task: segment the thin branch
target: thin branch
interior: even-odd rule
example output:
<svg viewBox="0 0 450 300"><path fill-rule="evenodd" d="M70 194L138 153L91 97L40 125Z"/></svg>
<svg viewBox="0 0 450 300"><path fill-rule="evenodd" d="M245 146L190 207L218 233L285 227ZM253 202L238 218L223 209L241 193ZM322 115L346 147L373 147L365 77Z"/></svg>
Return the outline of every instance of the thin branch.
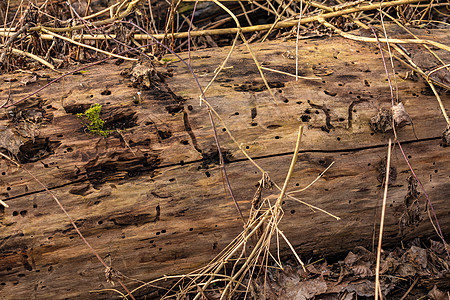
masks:
<svg viewBox="0 0 450 300"><path fill-rule="evenodd" d="M11 52L15 54L22 55L29 57L35 60L45 66L53 70L58 72L53 65L42 58L38 56L28 52L14 48L11 48Z"/></svg>

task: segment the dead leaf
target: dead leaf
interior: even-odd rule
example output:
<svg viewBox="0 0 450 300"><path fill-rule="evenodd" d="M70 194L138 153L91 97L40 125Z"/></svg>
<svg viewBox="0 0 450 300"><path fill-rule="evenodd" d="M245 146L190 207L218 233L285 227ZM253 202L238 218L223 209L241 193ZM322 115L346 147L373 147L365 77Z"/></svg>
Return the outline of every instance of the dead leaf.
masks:
<svg viewBox="0 0 450 300"><path fill-rule="evenodd" d="M405 254L407 257L408 261L414 264L414 265L419 266L424 269L426 269L427 265L427 253L425 249L416 246L412 246Z"/></svg>
<svg viewBox="0 0 450 300"><path fill-rule="evenodd" d="M374 290L375 286L374 282L372 282L368 280L363 280L359 282L350 283L345 289L349 292L355 292L359 296L369 297L374 296Z"/></svg>
<svg viewBox="0 0 450 300"><path fill-rule="evenodd" d="M431 299L436 300L448 300L447 294L439 290L436 285L435 285L431 291L430 290L427 296Z"/></svg>
<svg viewBox="0 0 450 300"><path fill-rule="evenodd" d="M450 126L447 126L447 127L442 134L442 142L443 146L450 146Z"/></svg>
<svg viewBox="0 0 450 300"><path fill-rule="evenodd" d="M344 262L347 266L351 266L360 258L357 255L350 251L347 255L345 259L344 258Z"/></svg>
<svg viewBox="0 0 450 300"><path fill-rule="evenodd" d="M417 272L413 265L409 263L401 263L398 268L396 273L400 276L402 277L406 277L411 276L411 277L415 276Z"/></svg>
<svg viewBox="0 0 450 300"><path fill-rule="evenodd" d="M411 118L407 112L402 102L399 103L393 106L393 118L395 123L398 127L402 127L408 125L410 125L412 122Z"/></svg>
<svg viewBox="0 0 450 300"><path fill-rule="evenodd" d="M431 250L438 254L443 254L445 250L443 243L436 241L431 240Z"/></svg>
<svg viewBox="0 0 450 300"><path fill-rule="evenodd" d="M374 296L375 283L373 281L367 280L362 280L360 281L351 283L345 288L349 292L356 292L358 296L370 297ZM394 285L381 282L380 285L382 293L385 297L394 287Z"/></svg>
<svg viewBox="0 0 450 300"><path fill-rule="evenodd" d="M369 262L363 262L361 261L357 263L352 267L353 274L359 276L362 278L373 276L373 273L370 268L371 263Z"/></svg>
<svg viewBox="0 0 450 300"><path fill-rule="evenodd" d="M304 300L311 299L317 295L321 294L326 293L327 289L327 284L322 277L318 277L318 278L305 281L299 281L295 282L295 280L287 282L284 288L280 294L278 299L283 300Z"/></svg>
<svg viewBox="0 0 450 300"><path fill-rule="evenodd" d="M13 131L10 128L6 127L0 127L0 148L6 149L7 150L11 153L17 156L23 143L19 137L15 135Z"/></svg>
<svg viewBox="0 0 450 300"><path fill-rule="evenodd" d="M345 296L342 300L353 300L355 295L355 293L353 292L351 292L346 295Z"/></svg>
<svg viewBox="0 0 450 300"><path fill-rule="evenodd" d="M395 252L390 252L386 258L381 261L380 270L380 274L384 274L388 272L392 272L392 271L396 270L399 264L399 259L395 254Z"/></svg>
<svg viewBox="0 0 450 300"><path fill-rule="evenodd" d="M393 117L392 110L383 108L384 109L380 109L378 113L369 120L369 125L372 131L375 132L379 132L384 133L389 131L393 129L392 125Z"/></svg>

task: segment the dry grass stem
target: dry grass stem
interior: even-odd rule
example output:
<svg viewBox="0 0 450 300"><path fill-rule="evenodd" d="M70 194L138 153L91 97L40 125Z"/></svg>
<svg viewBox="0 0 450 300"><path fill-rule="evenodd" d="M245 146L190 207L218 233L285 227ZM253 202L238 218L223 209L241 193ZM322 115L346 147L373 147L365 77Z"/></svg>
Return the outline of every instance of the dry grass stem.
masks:
<svg viewBox="0 0 450 300"><path fill-rule="evenodd" d="M114 8L121 4L122 3L118 2L104 9L92 14L88 16L83 17L84 20L87 20L98 17L104 14L109 12L111 17L113 16L113 12L112 14Z"/></svg>
<svg viewBox="0 0 450 300"><path fill-rule="evenodd" d="M277 231L283 238L288 245L295 257L302 267L305 272L306 272L306 269L304 264L296 252L293 246L292 245L281 230L278 229L278 227L276 227Z"/></svg>
<svg viewBox="0 0 450 300"><path fill-rule="evenodd" d="M301 189L289 192L288 194L296 193L305 191L306 190L313 185L316 181L320 179L326 171L328 171L335 162L334 160L326 169L322 172L309 184L305 187Z"/></svg>
<svg viewBox="0 0 450 300"><path fill-rule="evenodd" d="M50 63L36 55L33 54L26 51L18 50L20 49L11 48L11 52L15 54L22 55L29 57L43 65L51 69L56 71L54 66Z"/></svg>
<svg viewBox="0 0 450 300"><path fill-rule="evenodd" d="M388 39L384 38L378 38L379 42L386 43L409 44L426 44L431 45L446 51L450 51L450 46L445 45L431 40L417 39L396 39L392 38ZM332 29L337 33L346 38L358 41L366 42L377 43L377 38L372 38L360 36L357 36L344 32L328 22L323 18L318 18L318 21L325 26Z"/></svg>
<svg viewBox="0 0 450 300"><path fill-rule="evenodd" d="M201 101L207 105L210 110L211 110L221 123L221 124L225 129L227 133L232 140L238 147L239 149L244 155L263 175L268 173L253 160L250 156L245 150L242 144L239 143L232 134L231 132L222 118L210 104L208 101L200 97ZM326 214L336 219L336 220L340 220L340 218L329 212L325 210L310 204L295 197L290 194L293 193L303 191L307 189L314 183L332 166L334 162L324 170L313 182L309 184L303 189L287 193L286 196L291 199L302 204L307 206L314 211L316 210ZM281 191L281 188L273 181L274 186Z"/></svg>
<svg viewBox="0 0 450 300"><path fill-rule="evenodd" d="M406 43L421 44L427 48L427 44L435 46L446 51L450 51L450 47L439 43L434 41L418 39L413 40L409 39L386 39L370 38L355 36L342 31L323 19L318 20L327 27L332 29L343 37L359 41L373 42L377 42L378 39L380 42L393 43L392 47L402 54L404 58L408 60L411 65L407 65L412 68L422 75L429 85L435 95L445 120L448 125L450 125L450 118L449 118L439 94L435 89L434 84L442 85L435 81L430 79L429 74L427 74L418 67L407 54L406 54L394 43ZM368 25L364 25L364 28L368 29ZM361 26L363 24L360 22L356 23ZM398 60L403 63L403 60L399 59ZM391 56L396 57L395 54Z"/></svg>
<svg viewBox="0 0 450 300"><path fill-rule="evenodd" d="M5 202L1 200L0 199L0 204L7 208L10 206Z"/></svg>
<svg viewBox="0 0 450 300"><path fill-rule="evenodd" d="M156 34L151 37L145 34L137 34L133 36L136 40L157 38L156 39L161 40L168 37L171 38L186 38L190 35L192 37L197 36L218 35L227 34L246 33L269 30L273 24L266 24L243 27L216 29L192 31L190 33L186 32ZM395 6L420 2L420 0L396 0L398 1L381 2L338 10L318 15L302 18L301 25L317 21L320 19L328 19L360 12ZM99 26L109 24L117 20L122 19L133 11L134 7L140 0L135 0L129 4L127 9L122 13L113 18L94 22L92 22L92 26ZM30 28L29 31L41 31L41 27L53 32L66 32L78 30L85 28L86 25L78 25L70 27L63 27L59 28L43 27L39 26ZM299 25L297 20L286 20L284 21L280 21L273 29L288 28ZM82 39L109 39L110 37L102 35L95 36L89 35L83 35ZM9 36L8 29L4 29L0 34ZM51 39L52 37L48 35L42 35L41 38L46 39ZM11 30L11 35L15 32ZM416 41L411 43L421 43ZM310 2L307 3L312 5Z"/></svg>
<svg viewBox="0 0 450 300"><path fill-rule="evenodd" d="M249 274L254 274L256 266L263 267L263 261L267 272L267 267L268 259L271 258L281 267L281 263L279 260L279 242L277 242L278 256L278 260L272 255L270 249L272 237L280 235L290 248L301 265L305 267L300 258L287 238L278 228L278 226L284 214L282 208L282 200L285 195L289 181L292 176L298 155L302 133L302 126L300 126L294 154L282 189L277 199L273 205L266 199L259 208L254 210L244 229L210 264L196 272L187 275L192 279L188 285L182 288L177 297L184 296L191 292L196 292L194 299L199 299L210 285L219 275L226 265L231 263L234 269L226 280L226 284L224 288L221 292L221 299L227 298L237 291L237 286L242 285L242 281L246 278L250 279ZM257 239L253 248L247 256L243 257L244 252L248 244L256 235ZM241 253L236 260L232 258L238 253ZM196 289L200 286L200 290Z"/></svg>
<svg viewBox="0 0 450 300"><path fill-rule="evenodd" d="M380 271L381 249L383 231L386 206L388 186L389 184L390 163L391 157L391 139L389 139L388 148L386 167L386 173L384 187L384 191L380 221L379 237L377 250L376 267L375 290L375 300L378 300L380 285L379 279ZM382 300L382 296L380 294L380 299Z"/></svg>
<svg viewBox="0 0 450 300"><path fill-rule="evenodd" d="M272 25L272 26L267 32L263 38L262 37L261 42L264 42L270 34L275 26L280 21L282 16L286 10L292 3L295 0L290 0L290 2L285 6L280 14L281 15L277 17L275 21Z"/></svg>
<svg viewBox="0 0 450 300"><path fill-rule="evenodd" d="M238 40L239 34L236 34L236 35L232 43L230 50L221 65L214 71L214 75L205 88L204 88L203 92L205 95L209 88L215 80L220 73L225 67L232 53L235 48L237 40ZM200 107L204 99L202 102L202 97L200 94Z"/></svg>

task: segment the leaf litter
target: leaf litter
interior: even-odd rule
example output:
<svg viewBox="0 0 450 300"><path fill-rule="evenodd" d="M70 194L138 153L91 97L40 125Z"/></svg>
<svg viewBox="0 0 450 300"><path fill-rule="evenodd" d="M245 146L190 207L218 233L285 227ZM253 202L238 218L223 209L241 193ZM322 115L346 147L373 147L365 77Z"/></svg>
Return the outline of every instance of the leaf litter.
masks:
<svg viewBox="0 0 450 300"><path fill-rule="evenodd" d="M294 261L287 261L284 271L278 268L269 268L266 277L262 276L253 281L247 295L242 294L235 299L253 299L306 300L310 299L335 300L373 299L375 284L375 254L363 247L358 246L352 251L348 252L341 261L331 257L329 261L323 259L306 265L306 271ZM450 292L450 261L447 255L443 243L431 240L424 244L417 238L408 244L406 248L400 247L383 251L380 272L380 282L381 292L384 298L408 300L417 299L429 299L442 300L447 299ZM208 299L220 299L220 291L208 293Z"/></svg>

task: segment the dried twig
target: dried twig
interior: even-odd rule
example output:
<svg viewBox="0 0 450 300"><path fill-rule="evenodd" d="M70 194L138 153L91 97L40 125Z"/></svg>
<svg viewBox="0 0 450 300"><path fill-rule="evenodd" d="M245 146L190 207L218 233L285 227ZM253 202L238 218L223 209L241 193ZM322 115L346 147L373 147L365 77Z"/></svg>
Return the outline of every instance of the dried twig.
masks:
<svg viewBox="0 0 450 300"><path fill-rule="evenodd" d="M74 39L69 38L55 33L50 31L45 28L42 28L42 31L55 37L69 42L76 45L87 48L106 55L126 60L135 61L139 60L135 58L130 58L116 54L106 51L97 48L74 40Z"/></svg>
<svg viewBox="0 0 450 300"><path fill-rule="evenodd" d="M12 49L12 45L15 40L23 33L27 31L27 30L30 26L30 24L26 24L16 32L9 35L9 38L5 45L3 45L4 49L1 55L0 56L0 65L3 64L6 54L11 46Z"/></svg>
<svg viewBox="0 0 450 300"><path fill-rule="evenodd" d="M52 64L43 59L38 56L28 52L21 50L13 48L11 48L11 52L15 54L22 55L29 57L33 59L47 67L58 72Z"/></svg>

